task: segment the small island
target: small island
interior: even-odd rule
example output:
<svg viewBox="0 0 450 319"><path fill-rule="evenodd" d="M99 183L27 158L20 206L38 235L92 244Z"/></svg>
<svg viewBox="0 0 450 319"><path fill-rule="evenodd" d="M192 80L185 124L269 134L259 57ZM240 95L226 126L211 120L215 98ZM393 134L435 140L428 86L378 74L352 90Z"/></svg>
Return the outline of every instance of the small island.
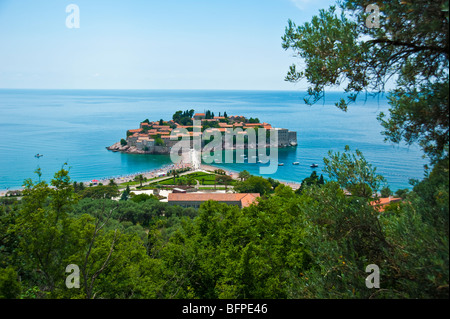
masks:
<svg viewBox="0 0 450 319"><path fill-rule="evenodd" d="M223 136L228 131L233 131L236 135L243 134L244 148L249 148L258 146L250 143L247 137L249 130L257 130L260 128L267 130L267 139L270 131L276 131L278 138L277 147L297 146L297 132L289 130L285 128L277 128L266 122L261 123L258 118L247 118L241 115L235 116L230 116L225 112L216 116L212 111L208 110L203 113L193 113L196 111L192 110L178 111L172 116L172 120L166 121L162 119L151 122L147 119L141 122L139 129L131 129L127 131L126 138L106 148L115 152L120 152L138 154L158 154L165 155L170 154L171 149L178 141L178 139L171 139L171 134L176 132L176 136L180 138L187 134L192 146L192 141L195 137L199 137L203 146L207 144L210 140L202 138L204 133L220 132ZM230 147L224 147L225 150Z"/></svg>

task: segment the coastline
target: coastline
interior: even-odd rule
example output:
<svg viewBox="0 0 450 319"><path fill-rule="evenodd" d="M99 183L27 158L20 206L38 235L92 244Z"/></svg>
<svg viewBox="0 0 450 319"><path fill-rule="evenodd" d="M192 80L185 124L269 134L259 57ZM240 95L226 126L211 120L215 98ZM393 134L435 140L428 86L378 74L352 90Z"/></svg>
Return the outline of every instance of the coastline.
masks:
<svg viewBox="0 0 450 319"><path fill-rule="evenodd" d="M225 169L215 166L211 164L201 164L201 169L213 171L217 169L221 169L223 170L234 179L240 180L238 176L240 172L232 170L228 169ZM300 188L301 184L301 183L291 181L287 181L274 178L274 179L287 186L289 186L294 190ZM258 176L260 175L256 175L254 176Z"/></svg>
<svg viewBox="0 0 450 319"><path fill-rule="evenodd" d="M147 171L140 172L112 177L102 177L97 180L97 185L101 183L106 186L112 178L116 184L118 184L133 181L136 176L142 175L148 179L156 178L161 174L173 169L181 169L193 166L187 161L183 161L182 163L165 165L159 168ZM226 169L221 168L210 164L201 164L200 167L201 170L209 171L213 171L218 169L222 169L229 175L234 179L239 180L239 172L234 170ZM300 187L301 183L291 181L287 181L274 178L276 180L285 185L290 187L295 190ZM25 188L17 188L13 189L4 189L0 190L0 197L4 197L7 192L21 191ZM89 186L92 181L81 181L85 186Z"/></svg>

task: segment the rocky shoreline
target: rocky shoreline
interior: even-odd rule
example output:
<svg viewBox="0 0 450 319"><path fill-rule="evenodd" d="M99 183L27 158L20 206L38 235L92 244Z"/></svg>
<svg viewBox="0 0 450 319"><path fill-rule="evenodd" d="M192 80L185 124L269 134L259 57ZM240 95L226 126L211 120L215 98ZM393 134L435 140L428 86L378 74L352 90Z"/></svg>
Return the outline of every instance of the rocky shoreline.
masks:
<svg viewBox="0 0 450 319"><path fill-rule="evenodd" d="M106 149L114 152L120 152L132 154L153 154L150 152L148 152L141 150L134 146L125 145L121 145L120 141L108 147L106 147Z"/></svg>

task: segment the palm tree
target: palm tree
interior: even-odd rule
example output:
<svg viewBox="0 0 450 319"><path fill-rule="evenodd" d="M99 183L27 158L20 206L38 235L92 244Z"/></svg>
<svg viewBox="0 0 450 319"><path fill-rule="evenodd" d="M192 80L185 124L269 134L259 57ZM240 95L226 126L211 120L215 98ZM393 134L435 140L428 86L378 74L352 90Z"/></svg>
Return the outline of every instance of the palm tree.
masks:
<svg viewBox="0 0 450 319"><path fill-rule="evenodd" d="M228 175L226 175L222 177L222 180L225 185L225 190L227 190L227 188L228 184L232 181L232 177Z"/></svg>
<svg viewBox="0 0 450 319"><path fill-rule="evenodd" d="M176 185L176 176L178 175L176 170L174 170L170 173L173 175L173 184Z"/></svg>
<svg viewBox="0 0 450 319"><path fill-rule="evenodd" d="M252 175L247 171L245 170L241 172L240 171L239 175L238 175L241 180L242 181L246 180Z"/></svg>
<svg viewBox="0 0 450 319"><path fill-rule="evenodd" d="M141 189L142 187L142 183L144 180L144 178L142 174L141 174L135 177L136 182L137 180L140 184Z"/></svg>
<svg viewBox="0 0 450 319"><path fill-rule="evenodd" d="M117 186L117 185L114 179L110 179L109 182L109 184L107 185L112 186Z"/></svg>

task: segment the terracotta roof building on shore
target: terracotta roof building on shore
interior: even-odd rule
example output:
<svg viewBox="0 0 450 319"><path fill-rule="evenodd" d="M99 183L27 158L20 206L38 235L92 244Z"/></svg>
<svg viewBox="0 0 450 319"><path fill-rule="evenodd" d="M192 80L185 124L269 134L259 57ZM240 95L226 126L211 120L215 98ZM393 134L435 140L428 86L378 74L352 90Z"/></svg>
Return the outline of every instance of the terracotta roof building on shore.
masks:
<svg viewBox="0 0 450 319"><path fill-rule="evenodd" d="M192 207L197 208L203 203L209 200L211 200L223 203L230 205L236 205L240 207L240 208L249 206L256 201L256 199L261 195L258 193L170 193L168 196L168 201L169 205L176 205L184 207Z"/></svg>
<svg viewBox="0 0 450 319"><path fill-rule="evenodd" d="M384 212L386 206L392 203L399 202L402 200L401 198L389 197L385 198L380 198L376 201L372 201L370 204L376 208L379 212Z"/></svg>

